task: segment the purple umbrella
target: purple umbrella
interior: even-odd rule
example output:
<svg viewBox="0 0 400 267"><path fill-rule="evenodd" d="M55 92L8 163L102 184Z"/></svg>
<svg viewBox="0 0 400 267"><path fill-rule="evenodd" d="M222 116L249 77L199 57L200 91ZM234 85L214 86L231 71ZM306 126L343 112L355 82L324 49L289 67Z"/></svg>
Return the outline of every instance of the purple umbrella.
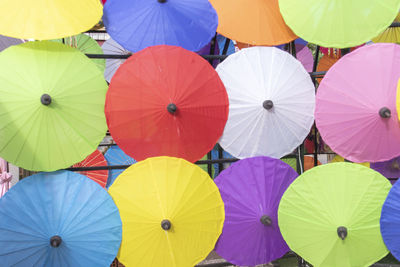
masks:
<svg viewBox="0 0 400 267"><path fill-rule="evenodd" d="M200 50L197 53L197 54L202 55L210 55L211 53L211 48L212 42L209 43L209 44L205 46ZM213 55L219 55L220 52L218 43L216 43L215 46ZM212 65L214 68L219 64L219 60L213 60Z"/></svg>
<svg viewBox="0 0 400 267"><path fill-rule="evenodd" d="M285 191L298 175L290 166L280 160L267 157L255 157L241 160L233 164L219 175L215 180L221 194L225 207L225 220L223 230L215 249L218 254L233 264L240 265L255 265L267 263L283 256L289 249L280 232L277 219L277 212L280 200Z"/></svg>
<svg viewBox="0 0 400 267"><path fill-rule="evenodd" d="M388 161L372 163L370 165L371 168L380 173L384 176L388 178L396 178L400 177L400 157L395 158ZM391 180L392 185L395 181L396 180Z"/></svg>

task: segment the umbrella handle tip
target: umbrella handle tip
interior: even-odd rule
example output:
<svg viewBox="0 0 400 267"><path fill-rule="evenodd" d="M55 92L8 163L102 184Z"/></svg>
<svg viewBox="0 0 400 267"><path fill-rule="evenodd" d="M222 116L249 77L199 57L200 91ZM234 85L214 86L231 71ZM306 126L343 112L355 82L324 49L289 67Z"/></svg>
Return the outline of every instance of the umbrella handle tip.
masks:
<svg viewBox="0 0 400 267"><path fill-rule="evenodd" d="M50 95L46 94L43 94L41 97L41 102L42 104L47 106L51 104L52 100Z"/></svg>
<svg viewBox="0 0 400 267"><path fill-rule="evenodd" d="M271 110L274 106L273 102L270 100L265 100L263 103L263 105L264 109L269 110Z"/></svg>
<svg viewBox="0 0 400 267"><path fill-rule="evenodd" d="M166 219L164 220L162 220L161 225L162 229L167 231L171 229L172 225L170 221Z"/></svg>
<svg viewBox="0 0 400 267"><path fill-rule="evenodd" d="M61 237L57 235L53 236L50 239L50 245L55 248L59 247L61 245L62 241Z"/></svg>
<svg viewBox="0 0 400 267"><path fill-rule="evenodd" d="M260 222L264 225L267 226L271 226L272 224L272 220L268 215L264 215L260 218Z"/></svg>
<svg viewBox="0 0 400 267"><path fill-rule="evenodd" d="M337 233L340 239L341 238L343 240L347 237L348 233L347 228L343 226L341 226L337 228Z"/></svg>
<svg viewBox="0 0 400 267"><path fill-rule="evenodd" d="M384 107L379 110L379 114L381 118L390 118L391 116L391 110L389 108L385 107Z"/></svg>
<svg viewBox="0 0 400 267"><path fill-rule="evenodd" d="M167 109L170 114L175 114L177 110L177 106L173 103L169 103L171 104L168 104Z"/></svg>

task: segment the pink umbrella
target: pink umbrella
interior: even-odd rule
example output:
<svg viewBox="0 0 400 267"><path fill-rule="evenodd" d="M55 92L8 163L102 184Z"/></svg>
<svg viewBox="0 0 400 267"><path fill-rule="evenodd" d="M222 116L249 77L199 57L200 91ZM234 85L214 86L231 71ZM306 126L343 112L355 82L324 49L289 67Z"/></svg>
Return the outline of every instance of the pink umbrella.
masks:
<svg viewBox="0 0 400 267"><path fill-rule="evenodd" d="M312 72L313 68L314 59L311 51L307 46L300 44L295 44L296 50L296 56L297 58L302 64L306 70L308 72Z"/></svg>
<svg viewBox="0 0 400 267"><path fill-rule="evenodd" d="M365 46L343 57L331 67L319 86L316 98L315 120L322 137L332 150L348 160L356 162L376 162L388 160L400 155L400 130L396 108L396 90L400 74L400 46L393 44L375 44Z"/></svg>
<svg viewBox="0 0 400 267"><path fill-rule="evenodd" d="M10 183L12 178L12 174L8 172L7 161L3 160L5 159L0 158L0 197L1 197L11 188L11 184Z"/></svg>

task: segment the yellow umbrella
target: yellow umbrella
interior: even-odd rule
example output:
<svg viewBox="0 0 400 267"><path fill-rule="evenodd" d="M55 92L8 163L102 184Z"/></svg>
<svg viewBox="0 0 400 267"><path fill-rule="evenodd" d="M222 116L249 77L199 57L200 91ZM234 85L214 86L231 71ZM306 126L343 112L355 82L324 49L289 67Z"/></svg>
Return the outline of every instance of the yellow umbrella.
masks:
<svg viewBox="0 0 400 267"><path fill-rule="evenodd" d="M375 43L395 43L400 44L400 27L389 27L382 33L376 37L371 40ZM394 22L400 22L400 12L395 19Z"/></svg>
<svg viewBox="0 0 400 267"><path fill-rule="evenodd" d="M338 155L336 155L331 161L331 163L340 162L345 162L345 159L342 157ZM370 163L369 162L366 162L362 163L357 163L355 164L359 164L369 168L370 167Z"/></svg>
<svg viewBox="0 0 400 267"><path fill-rule="evenodd" d="M193 266L202 260L210 253L222 231L224 219L224 206L218 189L207 173L197 166L182 159L167 157L156 157L147 159L131 166L119 176L109 189L110 193L119 209L123 225L122 242L117 258L126 266L164 266L168 267L181 266Z"/></svg>
<svg viewBox="0 0 400 267"><path fill-rule="evenodd" d="M91 28L100 21L102 14L102 5L99 0L66 0L21 0L17 1L13 0L2 0L0 6L2 13L0 17L0 34L11 37L25 39L31 39L42 40L55 39L78 34Z"/></svg>

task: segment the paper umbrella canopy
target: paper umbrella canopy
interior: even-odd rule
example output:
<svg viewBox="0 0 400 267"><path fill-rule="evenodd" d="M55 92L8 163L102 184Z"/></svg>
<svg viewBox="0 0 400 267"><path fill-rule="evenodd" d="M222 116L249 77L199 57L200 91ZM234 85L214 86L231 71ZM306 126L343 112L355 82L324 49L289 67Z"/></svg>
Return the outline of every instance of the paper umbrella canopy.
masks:
<svg viewBox="0 0 400 267"><path fill-rule="evenodd" d="M210 0L211 3L217 11L219 23L217 31L221 34L233 40L247 44L258 45L278 45L287 43L297 38L297 37L285 23L279 10L278 0L269 0L271 1L258 0L252 1L250 5L247 0L237 0L233 1L227 0Z"/></svg>
<svg viewBox="0 0 400 267"><path fill-rule="evenodd" d="M242 266L252 266L267 263L283 256L289 249L280 232L277 219L277 212L280 199L287 188L298 175L289 165L277 159L265 157L256 157L241 160L233 164L216 178L215 182L219 189L225 206L225 220L223 230L215 249L218 254L231 263Z"/></svg>
<svg viewBox="0 0 400 267"><path fill-rule="evenodd" d="M104 156L109 166L118 165L131 165L137 162L134 159L127 155L117 146L111 146L107 151ZM109 171L109 177L107 181L106 187L109 188L115 180L124 170L122 169L112 169L110 170Z"/></svg>
<svg viewBox="0 0 400 267"><path fill-rule="evenodd" d="M88 156L82 161L73 165L73 167L78 168L82 167L83 168L88 167L105 166L107 165L107 161L106 161L104 156L103 155L100 151L96 149L95 151ZM87 170L78 172L86 176L99 184L100 186L105 187L108 179L109 170Z"/></svg>
<svg viewBox="0 0 400 267"><path fill-rule="evenodd" d="M29 42L8 48L0 53L0 117L0 156L9 162L25 169L37 171L52 171L68 167L82 160L96 149L98 145L105 135L107 128L104 112L104 105L107 86L102 74L93 62L77 50L55 42L47 41Z"/></svg>
<svg viewBox="0 0 400 267"><path fill-rule="evenodd" d="M390 27L386 29L386 30L376 37L372 39L373 42L378 43L383 43L381 42L388 43L395 43L400 44L400 27ZM400 14L399 12L396 18L395 17L394 23L400 23Z"/></svg>
<svg viewBox="0 0 400 267"><path fill-rule="evenodd" d="M110 38L104 42L101 48L102 48L104 54L111 55L122 55L128 56L132 54L131 52L125 49L120 45L112 39ZM126 59L111 58L107 58L109 59L106 59L106 64L104 74L104 76L107 82L110 82L115 73L120 66L124 63Z"/></svg>
<svg viewBox="0 0 400 267"><path fill-rule="evenodd" d="M289 187L283 195L279 205L278 214L278 222L283 237L291 249L308 262L315 266L369 266L385 256L389 252L383 242L379 227L382 206L391 187L390 182L380 174L369 168L354 163L330 163L313 168L299 176Z"/></svg>
<svg viewBox="0 0 400 267"><path fill-rule="evenodd" d="M396 182L390 191L384 203L382 208L382 212L380 221L381 233L385 244L392 254L396 259L400 260L400 244L399 242L400 238L400 234L399 230L400 222L399 214L400 210L400 183Z"/></svg>
<svg viewBox="0 0 400 267"><path fill-rule="evenodd" d="M334 152L353 162L376 162L389 160L400 155L400 130L396 108L396 90L400 73L400 46L393 44L385 44L374 44L362 47L343 57L331 67L323 79L317 91L315 116L316 124L324 140Z"/></svg>
<svg viewBox="0 0 400 267"><path fill-rule="evenodd" d="M139 51L149 46L162 45L172 45L179 46L192 51L198 51L210 42L215 34L218 23L218 17L216 12L208 0L191 0L187 1L175 0L156 0L152 1L134 0L113 0L105 3L103 20L107 31L113 39L126 49L133 52Z"/></svg>
<svg viewBox="0 0 400 267"><path fill-rule="evenodd" d="M83 53L88 54L103 54L103 50L102 49L99 45L96 40L93 39L89 36L85 34L80 34L75 36L64 38L53 40L64 44L76 48ZM97 66L101 71L102 72L104 72L106 66L106 60L104 59L91 59Z"/></svg>
<svg viewBox="0 0 400 267"><path fill-rule="evenodd" d="M99 0L71 0L67 1L61 0L52 0L51 3L46 0L22 0L18 1L8 0L3 0L1 4L2 15L0 18L0 34L17 38L42 40L55 39L75 35L88 30L100 21L102 14L102 5Z"/></svg>
<svg viewBox="0 0 400 267"><path fill-rule="evenodd" d="M278 158L290 153L301 144L309 133L314 120L314 107L315 89L310 77L300 62L288 53L277 48L267 47L250 47L242 50L230 56L220 64L216 69L226 88L229 99L229 117L222 136L219 142L223 149L237 158L243 158L263 155Z"/></svg>
<svg viewBox="0 0 400 267"><path fill-rule="evenodd" d="M396 157L388 161L371 163L370 166L373 169L377 171L387 178L399 178L400 176L400 157Z"/></svg>
<svg viewBox="0 0 400 267"><path fill-rule="evenodd" d="M389 0L385 1L377 0L352 0L350 5L348 0L340 0L336 1L328 0L279 0L279 4L280 10L285 21L295 34L309 42L326 47L345 48L356 46L367 42L381 33L392 23L399 11L400 7L400 0Z"/></svg>
<svg viewBox="0 0 400 267"><path fill-rule="evenodd" d="M121 174L108 190L119 209L123 225L122 243L117 259L127 266L193 266L205 258L212 250L222 230L224 218L224 206L218 189L207 173L202 170L197 166L182 159L166 157L159 157L148 159L134 164Z"/></svg>
<svg viewBox="0 0 400 267"><path fill-rule="evenodd" d="M134 159L139 161L149 157L165 155L184 158L192 162L197 161L212 149L222 134L228 115L228 99L226 91L217 73L209 63L195 53L179 47L162 45L150 47L134 54L119 68L111 81L106 100L105 111L110 132L113 138L120 148Z"/></svg>
<svg viewBox="0 0 400 267"><path fill-rule="evenodd" d="M19 182L6 193L0 200L0 244L2 248L0 252L0 261L3 266L104 266L109 266L115 258L120 245L122 234L122 225L118 210L110 195L96 183L81 174L65 171L59 171L50 173L40 173L24 179Z"/></svg>
<svg viewBox="0 0 400 267"><path fill-rule="evenodd" d="M20 39L17 39L5 36L0 35L0 52L7 48L11 46L16 45L23 43L24 42Z"/></svg>

